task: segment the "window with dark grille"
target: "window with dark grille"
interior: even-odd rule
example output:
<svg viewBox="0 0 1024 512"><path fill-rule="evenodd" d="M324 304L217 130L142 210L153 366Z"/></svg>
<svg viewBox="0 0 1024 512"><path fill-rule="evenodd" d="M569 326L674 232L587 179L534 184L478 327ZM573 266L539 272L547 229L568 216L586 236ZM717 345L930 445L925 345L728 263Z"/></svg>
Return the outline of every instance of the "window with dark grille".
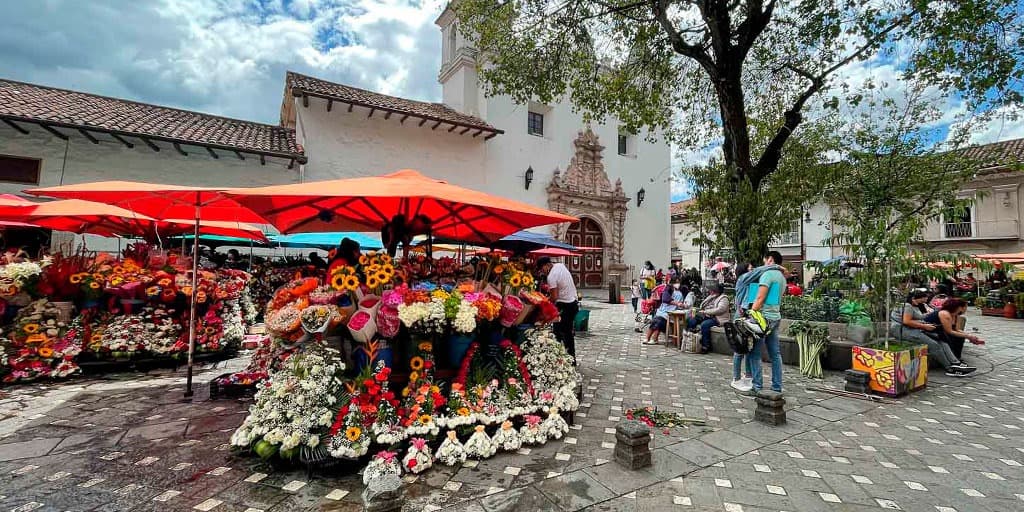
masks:
<svg viewBox="0 0 1024 512"><path fill-rule="evenodd" d="M628 155L628 136L624 134L618 134L618 155Z"/></svg>
<svg viewBox="0 0 1024 512"><path fill-rule="evenodd" d="M544 136L544 115L542 114L530 111L532 112L528 112L528 134L540 136Z"/></svg>
<svg viewBox="0 0 1024 512"><path fill-rule="evenodd" d="M0 155L0 182L37 185L39 183L41 164L41 160L39 159Z"/></svg>

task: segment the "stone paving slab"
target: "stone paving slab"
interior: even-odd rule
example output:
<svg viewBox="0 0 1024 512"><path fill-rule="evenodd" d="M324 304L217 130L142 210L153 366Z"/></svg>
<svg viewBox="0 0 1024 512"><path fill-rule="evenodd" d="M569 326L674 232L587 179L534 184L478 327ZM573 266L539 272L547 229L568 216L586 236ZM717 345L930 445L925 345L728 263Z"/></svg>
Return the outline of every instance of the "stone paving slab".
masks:
<svg viewBox="0 0 1024 512"><path fill-rule="evenodd" d="M752 422L754 402L730 389L731 357L687 354L669 347L641 346L625 307L604 305L591 313L590 332L578 337L585 396L574 427L564 440L457 468L439 467L405 481L406 511L492 512L509 510L696 511L844 511L891 510L947 512L1024 510L1024 338L1024 322L987 317L968 320L990 342L982 347L967 346L965 358L980 367L975 378L957 380L932 371L927 389L885 405L815 392L810 387L842 388L842 375L828 372L823 380L804 379L790 366L784 371L788 424L776 428ZM362 510L359 474L308 475L302 470L276 470L256 459L231 452L226 443L251 401L244 400L181 402L182 372L163 371L0 388L0 510L128 510L193 511ZM615 428L628 408L650 405L706 421L706 425L652 431L653 467L631 472L614 463ZM203 369L198 383L245 364L242 358Z"/></svg>

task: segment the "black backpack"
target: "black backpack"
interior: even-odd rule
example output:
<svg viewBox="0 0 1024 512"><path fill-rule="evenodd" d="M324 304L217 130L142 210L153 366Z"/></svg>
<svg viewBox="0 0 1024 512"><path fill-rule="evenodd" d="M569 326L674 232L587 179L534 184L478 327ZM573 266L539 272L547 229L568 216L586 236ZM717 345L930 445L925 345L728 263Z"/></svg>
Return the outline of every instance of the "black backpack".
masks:
<svg viewBox="0 0 1024 512"><path fill-rule="evenodd" d="M727 340L734 353L739 354L748 354L752 346L752 339L748 336L741 334L733 322L726 322L723 326Z"/></svg>

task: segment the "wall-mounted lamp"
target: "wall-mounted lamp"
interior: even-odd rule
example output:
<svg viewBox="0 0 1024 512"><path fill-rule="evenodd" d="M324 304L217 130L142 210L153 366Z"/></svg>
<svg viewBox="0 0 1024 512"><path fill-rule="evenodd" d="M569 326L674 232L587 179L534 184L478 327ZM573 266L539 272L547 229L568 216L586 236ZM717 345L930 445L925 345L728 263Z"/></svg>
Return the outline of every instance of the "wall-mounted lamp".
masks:
<svg viewBox="0 0 1024 512"><path fill-rule="evenodd" d="M534 171L530 165L526 171L524 176L525 184L525 188L528 190L530 187L530 185L534 179Z"/></svg>
<svg viewBox="0 0 1024 512"><path fill-rule="evenodd" d="M639 207L642 203L644 200L645 196L645 192L644 188L642 188L638 190L637 195L637 206Z"/></svg>
<svg viewBox="0 0 1024 512"><path fill-rule="evenodd" d="M812 220L811 216L809 212L810 211L805 211L804 215L804 219L803 219L805 223L810 223Z"/></svg>

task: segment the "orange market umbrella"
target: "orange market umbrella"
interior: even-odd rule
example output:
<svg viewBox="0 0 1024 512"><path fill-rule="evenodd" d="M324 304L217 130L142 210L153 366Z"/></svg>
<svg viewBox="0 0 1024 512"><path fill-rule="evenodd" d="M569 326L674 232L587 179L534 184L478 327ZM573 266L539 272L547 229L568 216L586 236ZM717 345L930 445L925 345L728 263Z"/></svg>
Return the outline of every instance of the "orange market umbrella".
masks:
<svg viewBox="0 0 1024 512"><path fill-rule="evenodd" d="M567 222L576 222L576 218L516 201L457 186L425 176L414 170L402 170L386 175L227 191L225 193L259 214L284 233L304 231L335 231L339 229L364 230L384 230L388 226L394 232L421 234L463 242L485 244L529 227Z"/></svg>
<svg viewBox="0 0 1024 512"><path fill-rule="evenodd" d="M142 234L155 222L152 218L116 206L74 199L37 203L27 201L10 206L6 198L0 198L0 220L28 223L45 228L76 233L90 233L108 236L120 234Z"/></svg>
<svg viewBox="0 0 1024 512"><path fill-rule="evenodd" d="M265 222L260 216L241 206L231 198L224 196L220 189L212 188L124 181L107 181L100 182L32 189L25 192L34 195L61 198L74 198L99 202L121 207L158 219L193 219L193 248L197 247L200 233L200 219L226 221L261 223ZM189 320L189 346L185 397L192 396L193 359L195 339L196 293L199 286L193 286ZM193 258L192 279L198 274L198 250Z"/></svg>
<svg viewBox="0 0 1024 512"><path fill-rule="evenodd" d="M252 224L236 222L200 220L200 234L221 236L247 239L265 243L269 243L269 239L260 227ZM158 228L160 233L166 233L172 235L179 235L191 232L194 226L194 220L182 219L169 219L158 223L162 227Z"/></svg>

